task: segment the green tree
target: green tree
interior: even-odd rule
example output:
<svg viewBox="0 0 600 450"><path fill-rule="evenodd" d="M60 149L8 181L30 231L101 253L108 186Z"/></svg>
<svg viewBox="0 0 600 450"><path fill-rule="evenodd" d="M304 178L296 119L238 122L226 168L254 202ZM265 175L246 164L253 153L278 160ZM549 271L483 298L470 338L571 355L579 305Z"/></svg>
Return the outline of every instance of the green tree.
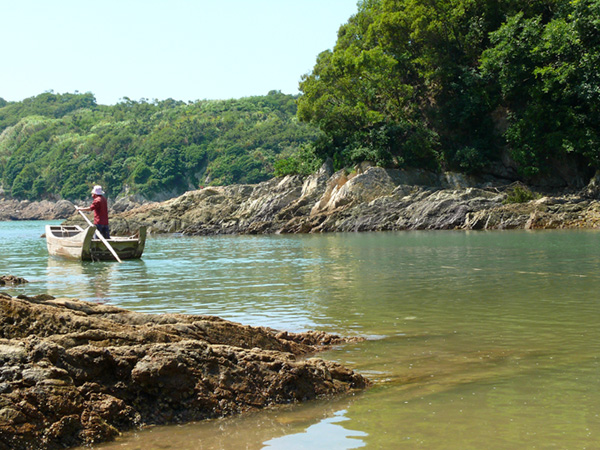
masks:
<svg viewBox="0 0 600 450"><path fill-rule="evenodd" d="M403 165L434 168L439 167L479 173L498 160L507 144L525 177L555 171L565 162L598 165L597 145L598 53L598 0L536 0L524 3L513 0L495 0L483 2L472 0L365 0L360 3L357 14L340 28L334 50L320 53L312 72L302 78L298 114L300 119L318 126L327 136L315 142L315 151L320 158L330 157L342 164L353 164L363 159L382 165Z"/></svg>
<svg viewBox="0 0 600 450"><path fill-rule="evenodd" d="M600 81L596 67L600 60L600 20L600 0L582 0L561 3L555 14L550 17L541 13L529 18L522 13L517 13L491 35L492 46L482 54L482 71L499 86L499 104L508 111L508 126L505 135L516 161L520 163L524 175L545 174L569 161L583 167L597 167L600 161L599 144L599 120Z"/></svg>

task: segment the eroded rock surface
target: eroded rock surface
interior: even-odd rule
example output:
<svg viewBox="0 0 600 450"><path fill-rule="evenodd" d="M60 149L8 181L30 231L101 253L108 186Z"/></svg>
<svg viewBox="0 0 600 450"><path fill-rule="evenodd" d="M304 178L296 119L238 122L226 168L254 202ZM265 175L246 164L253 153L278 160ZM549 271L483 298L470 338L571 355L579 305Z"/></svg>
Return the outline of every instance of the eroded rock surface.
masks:
<svg viewBox="0 0 600 450"><path fill-rule="evenodd" d="M150 424L174 423L218 417L272 405L349 392L369 385L365 378L335 363L313 358L299 358L329 346L344 343L345 339L319 332L297 333L278 332L271 329L245 326L210 316L172 315L150 315L131 312L112 306L47 296L14 298L0 293L0 449L54 449L109 440L123 430Z"/></svg>
<svg viewBox="0 0 600 450"><path fill-rule="evenodd" d="M239 185L207 188L186 193L180 197L159 203L150 203L115 216L111 219L111 227L116 234L134 233L140 225L148 225L150 233L180 233L194 235L235 234L300 233L366 231L465 229L556 228L595 227L600 223L600 180L593 179L587 188L576 192L547 195L528 202L507 204L506 200L511 191L511 186L473 180L459 174L435 174L422 171L393 170L366 166L351 174L342 171L334 173L325 165L318 173L305 178L294 176L275 179L255 185Z"/></svg>

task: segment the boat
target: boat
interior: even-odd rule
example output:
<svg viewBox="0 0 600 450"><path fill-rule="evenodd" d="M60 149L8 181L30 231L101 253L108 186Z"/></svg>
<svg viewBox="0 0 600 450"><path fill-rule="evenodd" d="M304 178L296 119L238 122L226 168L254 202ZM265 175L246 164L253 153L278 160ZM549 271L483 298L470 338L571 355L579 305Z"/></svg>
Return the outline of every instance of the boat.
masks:
<svg viewBox="0 0 600 450"><path fill-rule="evenodd" d="M85 261L115 260L116 259L96 233L96 226L91 226L84 229L78 225L46 225L46 240L49 255ZM139 231L134 235L126 237L112 237L106 240L121 259L140 259L145 248L146 234L146 227L140 227Z"/></svg>

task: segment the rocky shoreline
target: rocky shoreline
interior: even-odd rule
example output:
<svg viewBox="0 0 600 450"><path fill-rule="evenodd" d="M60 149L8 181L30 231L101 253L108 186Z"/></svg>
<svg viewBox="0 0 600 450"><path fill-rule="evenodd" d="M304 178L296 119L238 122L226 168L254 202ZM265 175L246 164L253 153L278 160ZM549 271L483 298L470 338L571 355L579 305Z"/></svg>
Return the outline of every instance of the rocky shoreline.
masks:
<svg viewBox="0 0 600 450"><path fill-rule="evenodd" d="M173 314L152 315L131 312L112 306L48 296L15 297L0 292L0 362L0 449L55 449L96 443L112 439L121 431L153 424L179 423L225 416L275 405L347 393L368 387L368 380L339 364L306 356L331 346L343 344L347 339L318 332L296 333L281 332L266 328L245 326L214 317Z"/></svg>
<svg viewBox="0 0 600 450"><path fill-rule="evenodd" d="M65 219L71 216L75 208L74 204L66 200L62 200L55 202L47 200L37 201L33 202L29 201L21 201L13 199L0 198L0 221L19 220L54 220Z"/></svg>
<svg viewBox="0 0 600 450"><path fill-rule="evenodd" d="M254 185L240 185L204 188L161 203L150 203L124 211L111 219L111 227L116 233L125 234L133 232L141 225L146 225L151 233L180 233L189 235L350 232L416 230L462 230L580 228L597 228L600 224L600 178L594 177L586 188L567 192L548 192L532 189L533 199L520 203L507 201L519 184L483 183L458 174L435 174L419 171L392 170L369 166L350 174L343 171L334 173L325 165L319 172L309 177L289 176Z"/></svg>
<svg viewBox="0 0 600 450"><path fill-rule="evenodd" d="M0 196L0 221L37 220L56 220L67 219L73 215L77 206L89 206L91 200L88 202L79 201L74 203L64 199L56 201L45 200L35 201L10 199ZM115 202L109 199L109 205L113 214L116 214L138 206L144 202L134 197L124 197Z"/></svg>
<svg viewBox="0 0 600 450"><path fill-rule="evenodd" d="M240 325L214 317L170 314L156 316L131 312L112 306L44 296L14 298L0 291L0 449L52 449L91 444L112 439L121 431L152 424L176 423L224 416L274 405L351 392L369 386L367 379L337 364L306 356L331 346L343 344L347 339L316 332L296 334ZM151 233L179 233L189 235L303 233L418 230L456 230L596 228L600 225L600 175L593 178L586 187L562 192L531 188L533 199L519 203L508 201L518 185L496 180L483 182L457 174L383 169L366 165L353 172L334 172L326 163L318 173L307 177L289 176L258 184L203 188L166 201L141 203L133 198L122 198L112 204L111 227L113 234L131 234L144 224ZM82 222L69 201L21 202L0 198L0 220L38 220L67 219L67 223ZM21 277L1 276L0 286L26 283Z"/></svg>
<svg viewBox="0 0 600 450"><path fill-rule="evenodd" d="M343 170L334 173L330 164L325 164L318 172L308 177L292 176L277 178L258 184L206 187L163 202L149 202L133 197L123 197L114 202L109 198L112 234L119 235L134 234L141 225L147 226L150 233L180 233L188 235L303 233L458 229L467 230L578 228L597 228L600 224L600 175L596 175L585 188L558 191L546 187L526 186L506 180L482 180L455 173L434 173L418 170L386 169L365 165L350 173ZM47 201L34 202L0 199L0 220L34 220L67 219L67 223L84 223L80 216L74 213L75 205L64 200L55 203ZM519 203L509 201L510 195L518 185L533 193L533 199Z"/></svg>

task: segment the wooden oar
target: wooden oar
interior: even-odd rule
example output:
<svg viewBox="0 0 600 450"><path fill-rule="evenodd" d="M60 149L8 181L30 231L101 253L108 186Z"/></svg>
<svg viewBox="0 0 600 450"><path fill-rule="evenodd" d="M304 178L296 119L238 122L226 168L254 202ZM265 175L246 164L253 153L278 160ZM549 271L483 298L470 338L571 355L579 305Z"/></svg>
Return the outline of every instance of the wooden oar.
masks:
<svg viewBox="0 0 600 450"><path fill-rule="evenodd" d="M105 245L120 264L122 261L112 247L100 232L96 229L95 233ZM78 209L78 211L86 221L89 225L90 227L93 226L93 225L87 217L82 211Z"/></svg>

